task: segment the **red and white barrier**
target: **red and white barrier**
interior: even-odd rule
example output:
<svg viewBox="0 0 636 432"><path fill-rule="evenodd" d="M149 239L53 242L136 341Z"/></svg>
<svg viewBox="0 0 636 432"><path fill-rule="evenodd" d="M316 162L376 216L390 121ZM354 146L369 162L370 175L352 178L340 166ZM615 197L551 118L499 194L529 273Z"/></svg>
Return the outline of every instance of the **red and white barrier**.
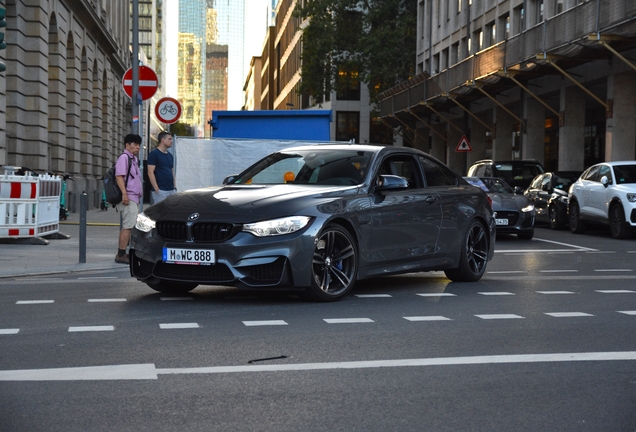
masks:
<svg viewBox="0 0 636 432"><path fill-rule="evenodd" d="M47 175L32 176L1 175L0 180L0 238L23 238L45 236L59 231L59 214L61 183L61 178Z"/></svg>

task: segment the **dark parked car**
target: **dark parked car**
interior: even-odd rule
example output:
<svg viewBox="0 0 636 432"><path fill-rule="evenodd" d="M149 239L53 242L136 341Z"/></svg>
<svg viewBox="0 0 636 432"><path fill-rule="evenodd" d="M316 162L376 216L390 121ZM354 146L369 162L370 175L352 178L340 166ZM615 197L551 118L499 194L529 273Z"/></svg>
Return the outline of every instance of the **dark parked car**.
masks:
<svg viewBox="0 0 636 432"><path fill-rule="evenodd" d="M536 212L536 220L549 223L551 229L563 229L567 225L568 217L568 192L570 185L576 181L581 175L581 171L558 171L556 172L549 172L538 175L531 183L529 187L525 190L524 195L534 204Z"/></svg>
<svg viewBox="0 0 636 432"><path fill-rule="evenodd" d="M228 285L252 289L296 289L306 298L323 301L337 300L347 294L358 279L410 272L441 270L453 281L475 281L481 278L494 250L495 224L490 200L486 193L473 187L439 161L420 151L403 147L360 145L315 145L291 148L271 154L238 175L228 177L222 186L185 191L171 196L141 213L131 234L130 267L132 276L161 292L177 293L190 291L199 284Z"/></svg>
<svg viewBox="0 0 636 432"><path fill-rule="evenodd" d="M487 160L481 160L474 163L468 168L467 176L472 177L496 177L504 179L512 188L520 188L519 192L526 189L534 178L545 171L541 163L535 160L494 161L489 159Z"/></svg>
<svg viewBox="0 0 636 432"><path fill-rule="evenodd" d="M498 234L516 234L519 239L525 239L529 240L533 238L534 234L535 210L533 204L522 194L517 194L502 178L482 177L464 177L469 183L487 192L492 202Z"/></svg>

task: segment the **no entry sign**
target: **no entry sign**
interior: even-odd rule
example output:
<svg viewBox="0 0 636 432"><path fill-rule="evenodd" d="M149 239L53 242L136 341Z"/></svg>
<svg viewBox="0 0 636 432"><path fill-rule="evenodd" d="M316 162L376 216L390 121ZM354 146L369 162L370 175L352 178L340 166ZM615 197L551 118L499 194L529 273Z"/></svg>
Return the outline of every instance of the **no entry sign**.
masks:
<svg viewBox="0 0 636 432"><path fill-rule="evenodd" d="M170 97L165 97L160 99L155 106L155 114L157 118L160 121L164 123L169 124L176 122L180 118L181 112L181 106L179 102L175 99Z"/></svg>
<svg viewBox="0 0 636 432"><path fill-rule="evenodd" d="M143 101L149 99L156 93L158 86L158 81L157 76L153 69L146 66L139 66L138 70L139 88L139 92ZM132 98L132 67L125 72L122 80L122 84L125 92L128 96Z"/></svg>

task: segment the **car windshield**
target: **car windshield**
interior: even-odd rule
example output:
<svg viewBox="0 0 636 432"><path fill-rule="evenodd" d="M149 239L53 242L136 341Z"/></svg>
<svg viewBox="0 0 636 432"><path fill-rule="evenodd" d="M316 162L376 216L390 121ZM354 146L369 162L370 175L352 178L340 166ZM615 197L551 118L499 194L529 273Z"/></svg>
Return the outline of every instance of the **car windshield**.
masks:
<svg viewBox="0 0 636 432"><path fill-rule="evenodd" d="M616 184L623 184L636 183L636 164L631 165L622 165L614 166L614 173L616 177Z"/></svg>
<svg viewBox="0 0 636 432"><path fill-rule="evenodd" d="M579 177L580 173L563 174L555 173L553 180L554 184L554 188L563 190L567 191L572 183L574 183Z"/></svg>
<svg viewBox="0 0 636 432"><path fill-rule="evenodd" d="M513 189L502 179L496 178L487 178L465 177L466 180L472 185L478 187L486 192L491 193L514 193Z"/></svg>
<svg viewBox="0 0 636 432"><path fill-rule="evenodd" d="M330 185L355 185L361 183L363 179L372 154L371 152L347 150L319 149L311 149L300 151L281 151L268 156L231 181L231 184L248 184L253 185L276 184L307 184Z"/></svg>

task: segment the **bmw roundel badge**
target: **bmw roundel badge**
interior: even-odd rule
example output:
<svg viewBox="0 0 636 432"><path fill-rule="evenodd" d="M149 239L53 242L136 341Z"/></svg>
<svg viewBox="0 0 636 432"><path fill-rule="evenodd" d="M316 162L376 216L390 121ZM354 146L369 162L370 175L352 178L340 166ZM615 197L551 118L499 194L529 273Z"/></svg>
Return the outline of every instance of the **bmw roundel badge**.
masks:
<svg viewBox="0 0 636 432"><path fill-rule="evenodd" d="M199 213L194 213L189 216L188 217L188 221L194 221L198 219L199 217Z"/></svg>

